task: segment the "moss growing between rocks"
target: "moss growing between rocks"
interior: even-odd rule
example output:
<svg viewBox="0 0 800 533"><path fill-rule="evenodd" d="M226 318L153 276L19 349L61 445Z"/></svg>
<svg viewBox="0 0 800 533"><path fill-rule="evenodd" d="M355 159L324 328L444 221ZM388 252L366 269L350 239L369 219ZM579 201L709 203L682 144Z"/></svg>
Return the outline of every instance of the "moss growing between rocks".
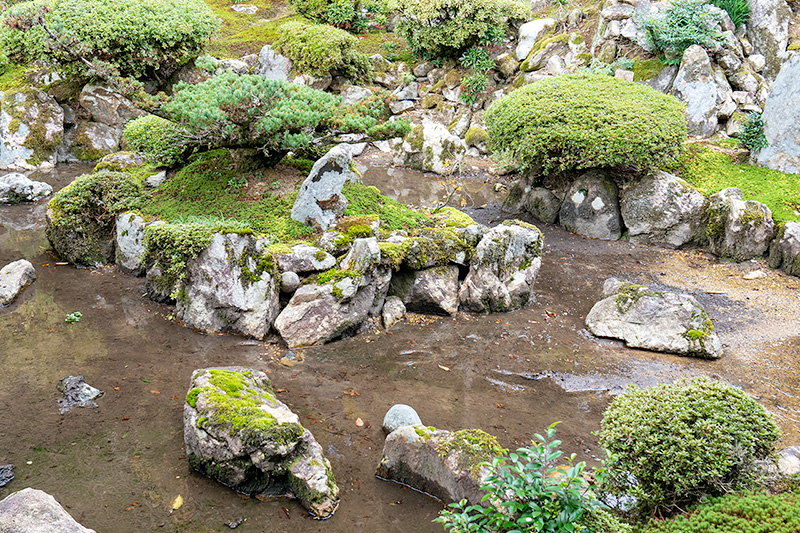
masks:
<svg viewBox="0 0 800 533"><path fill-rule="evenodd" d="M634 73L634 81L643 81L652 79L658 76L666 66L666 65L656 58L647 60L637 59L634 60L632 69Z"/></svg>
<svg viewBox="0 0 800 533"><path fill-rule="evenodd" d="M342 187L342 192L348 201L348 206L344 215L351 216L378 215L383 228L390 230L411 229L425 225L427 218L424 214L414 210L401 203L380 194L377 188L349 182Z"/></svg>
<svg viewBox="0 0 800 533"><path fill-rule="evenodd" d="M475 250L470 246L454 231L448 228L429 228L421 232L418 236L407 239L400 245L404 256L403 264L413 270L421 270L425 268L436 266L443 266L456 261L458 255L463 253L464 261L470 260Z"/></svg>
<svg viewBox="0 0 800 533"><path fill-rule="evenodd" d="M622 313L629 311L642 297L663 297L663 292L651 291L648 287L628 282L624 282L619 286L615 301L618 310Z"/></svg>
<svg viewBox="0 0 800 533"><path fill-rule="evenodd" d="M480 474L481 463L487 462L491 463L493 458L500 455L504 452L495 437L479 429L465 429L453 433L447 440L441 443L435 448L437 453L443 458L459 452L458 465L460 469L469 471L474 478Z"/></svg>

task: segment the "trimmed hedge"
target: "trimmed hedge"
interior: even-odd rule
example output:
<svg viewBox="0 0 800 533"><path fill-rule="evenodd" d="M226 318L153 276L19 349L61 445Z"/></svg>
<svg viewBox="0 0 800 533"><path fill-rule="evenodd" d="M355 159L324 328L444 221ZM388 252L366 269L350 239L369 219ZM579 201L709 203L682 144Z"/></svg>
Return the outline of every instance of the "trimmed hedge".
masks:
<svg viewBox="0 0 800 533"><path fill-rule="evenodd" d="M631 386L607 408L601 423L600 444L618 459L609 466L611 493L628 494L637 498L639 510L650 512L659 510L669 512L698 501L706 495L716 495L748 486L760 475L755 461L768 458L781 434L772 416L759 404L743 391L727 384L701 377L643 389Z"/></svg>
<svg viewBox="0 0 800 533"><path fill-rule="evenodd" d="M596 74L569 74L526 85L495 102L486 112L485 119L489 136L489 148L519 163L524 169L533 168L547 174L551 172L598 167L615 167L642 171L658 168L674 162L682 152L687 133L684 104L645 85Z"/></svg>

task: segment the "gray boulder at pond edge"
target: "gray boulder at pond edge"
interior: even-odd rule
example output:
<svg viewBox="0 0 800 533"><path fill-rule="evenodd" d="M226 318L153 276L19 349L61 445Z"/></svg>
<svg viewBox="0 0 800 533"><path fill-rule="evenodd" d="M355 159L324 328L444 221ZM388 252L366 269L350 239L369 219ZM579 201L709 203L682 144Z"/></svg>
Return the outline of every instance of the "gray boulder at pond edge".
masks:
<svg viewBox="0 0 800 533"><path fill-rule="evenodd" d="M400 427L389 434L385 440L382 457L376 472L377 476L402 483L434 496L447 503L457 502L465 498L472 504L480 504L483 493L479 488L490 471L488 467L478 465L483 462L490 462L494 456L499 454L500 449L495 438L479 430L470 429L453 432L417 425Z"/></svg>
<svg viewBox="0 0 800 533"><path fill-rule="evenodd" d="M51 168L56 164L57 150L63 139L64 133L64 115L63 110L51 95L33 89L25 89L17 91L0 92L0 169L20 169Z"/></svg>
<svg viewBox="0 0 800 533"><path fill-rule="evenodd" d="M460 166L467 149L466 143L457 136L451 133L446 126L424 117L421 125L416 126L403 140L395 141L392 147L394 164L403 166L427 172L432 172L443 175L449 175L458 170Z"/></svg>
<svg viewBox="0 0 800 533"><path fill-rule="evenodd" d="M144 239L144 231L147 226L165 224L165 221L155 221L146 223L142 217L134 212L126 212L117 216L115 227L116 235L115 260L121 270L138 276L144 274L145 268L143 261L145 252Z"/></svg>
<svg viewBox="0 0 800 533"><path fill-rule="evenodd" d="M422 425L422 421L416 411L410 406L403 404L395 404L386 412L382 425L385 432L390 433L401 427L405 426Z"/></svg>
<svg viewBox="0 0 800 533"><path fill-rule="evenodd" d="M36 279L36 274L33 266L28 260L20 259L20 260L10 263L0 269L0 306L10 305L22 290Z"/></svg>
<svg viewBox="0 0 800 533"><path fill-rule="evenodd" d="M730 187L712 195L709 200L708 234L710 251L718 256L741 261L763 256L767 252L775 231L771 210L765 204L752 200L743 200L744 194L739 188Z"/></svg>
<svg viewBox="0 0 800 533"><path fill-rule="evenodd" d="M311 433L300 424L299 419L287 406L275 398L271 382L264 372L241 367L223 367L194 370L192 381L184 406L184 434L188 462L196 470L240 492L254 496L275 496L290 490L316 518L328 518L337 509L339 492L328 460L323 456L322 449Z"/></svg>
<svg viewBox="0 0 800 533"><path fill-rule="evenodd" d="M561 206L559 216L561 225L570 232L580 235L605 240L618 240L622 233L622 222L620 212L617 186L611 178L604 172L600 170L590 170L573 181Z"/></svg>
<svg viewBox="0 0 800 533"><path fill-rule="evenodd" d="M673 248L678 248L689 245L702 245L707 242L706 225L708 201L705 196L674 175L661 171L631 183L624 188L621 200L621 214L629 232L631 242Z"/></svg>
<svg viewBox="0 0 800 533"><path fill-rule="evenodd" d="M225 234L215 234L209 246L187 264L186 275L176 298L178 318L189 326L207 332L233 332L263 340L268 334L279 309L278 281L269 266L270 262L262 242L253 235Z"/></svg>
<svg viewBox="0 0 800 533"><path fill-rule="evenodd" d="M786 222L780 229L777 235L772 241L770 246L769 261L770 268L780 269L788 274L800 277L800 223L794 222Z"/></svg>
<svg viewBox="0 0 800 533"><path fill-rule="evenodd" d="M668 292L652 291L647 287L610 278L604 284L603 299L593 306L586 318L586 326L594 335L621 339L630 347L715 359L722 356L722 345L708 316L693 296Z"/></svg>
<svg viewBox="0 0 800 533"><path fill-rule="evenodd" d="M302 184L291 212L291 218L302 223L310 226L317 230L325 230L343 216L347 205L347 201L341 190L346 181L360 181L359 177L353 168L352 155L348 145L337 145L315 163L309 175Z"/></svg>
<svg viewBox="0 0 800 533"><path fill-rule="evenodd" d="M0 532L5 533L95 533L94 530L83 527L69 515L54 497L40 490L29 488L25 488L6 497L0 503Z"/></svg>
<svg viewBox="0 0 800 533"><path fill-rule="evenodd" d="M15 204L23 202L32 202L37 201L51 194L53 189L49 184L42 182L31 180L23 174L15 173L11 173L0 177L0 204Z"/></svg>
<svg viewBox="0 0 800 533"><path fill-rule="evenodd" d="M764 122L764 133L769 145L755 154L756 160L760 165L788 173L800 173L800 114L797 110L800 99L800 53L795 53L789 60L784 63L777 77L770 87L768 97L765 103L762 118Z"/></svg>
<svg viewBox="0 0 800 533"><path fill-rule="evenodd" d="M533 292L533 286L540 267L543 247L543 236L540 230L534 226L517 220L505 222L487 231L481 239L470 262L470 269L459 290L459 300L462 306L474 312L504 312L523 307L530 299Z"/></svg>

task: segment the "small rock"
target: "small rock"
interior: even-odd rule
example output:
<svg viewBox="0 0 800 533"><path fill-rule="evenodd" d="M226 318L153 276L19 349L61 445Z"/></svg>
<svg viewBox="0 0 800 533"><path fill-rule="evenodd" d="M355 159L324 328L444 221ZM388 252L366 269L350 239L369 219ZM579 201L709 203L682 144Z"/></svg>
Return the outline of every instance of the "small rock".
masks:
<svg viewBox="0 0 800 533"><path fill-rule="evenodd" d="M7 464L5 465L0 465L0 488L6 486L14 478L13 471L13 464Z"/></svg>
<svg viewBox="0 0 800 533"><path fill-rule="evenodd" d="M36 274L33 265L27 260L21 259L4 266L0 271L0 307L11 304L16 297L31 283L36 279Z"/></svg>
<svg viewBox="0 0 800 533"><path fill-rule="evenodd" d="M246 14L253 15L258 11L258 7L254 5L248 4L235 4L231 6L232 10L237 12Z"/></svg>
<svg viewBox="0 0 800 533"><path fill-rule="evenodd" d="M19 173L11 173L0 177L0 204L15 204L23 202L32 202L37 201L51 194L53 190L49 184L42 182L31 180L24 175Z"/></svg>
<svg viewBox="0 0 800 533"><path fill-rule="evenodd" d="M297 273L289 271L282 273L281 280L281 292L288 294L294 293L299 287L301 283L301 281Z"/></svg>
<svg viewBox="0 0 800 533"><path fill-rule="evenodd" d="M406 308L401 298L397 296L388 296L385 301L382 311L382 319L384 328L388 330L405 316L406 312Z"/></svg>
<svg viewBox="0 0 800 533"><path fill-rule="evenodd" d="M414 102L410 100L401 100L399 101L394 101L389 104L390 110L394 115L398 115L406 111L410 110L414 108Z"/></svg>
<svg viewBox="0 0 800 533"><path fill-rule="evenodd" d="M800 473L800 446L790 446L781 450L778 454L778 471L782 474L787 476Z"/></svg>
<svg viewBox="0 0 800 533"><path fill-rule="evenodd" d="M40 490L29 488L25 488L6 497L0 503L0 524L2 533L95 533L95 531L82 526L69 515L54 497Z"/></svg>
<svg viewBox="0 0 800 533"><path fill-rule="evenodd" d="M386 433L390 433L401 427L406 426L422 425L422 421L416 411L410 406L403 404L395 404L386 412L383 422L383 428Z"/></svg>
<svg viewBox="0 0 800 533"><path fill-rule="evenodd" d="M94 400L103 396L104 392L89 385L84 380L84 376L69 376L61 380L57 386L58 390L63 393L63 398L58 400L58 404L61 406L60 413L63 414L70 411L71 407L84 407L97 408L98 406Z"/></svg>
<svg viewBox="0 0 800 533"><path fill-rule="evenodd" d="M768 275L764 272L760 270L756 270L748 273L743 276L743 279L748 280L753 280L763 278L767 276Z"/></svg>
<svg viewBox="0 0 800 533"><path fill-rule="evenodd" d="M155 188L161 185L166 179L167 175L165 170L161 171L151 175L144 180L144 185L151 188Z"/></svg>

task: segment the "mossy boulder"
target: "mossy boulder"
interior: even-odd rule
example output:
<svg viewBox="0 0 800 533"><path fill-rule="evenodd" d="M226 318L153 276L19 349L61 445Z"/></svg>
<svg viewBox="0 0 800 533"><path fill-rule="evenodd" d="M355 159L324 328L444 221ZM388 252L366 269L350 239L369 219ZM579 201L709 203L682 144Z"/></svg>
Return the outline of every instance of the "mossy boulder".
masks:
<svg viewBox="0 0 800 533"><path fill-rule="evenodd" d="M604 283L603 298L593 306L586 318L586 326L594 335L620 339L632 347L711 359L716 359L722 356L722 344L708 315L693 296L652 290L645 286L610 278Z"/></svg>
<svg viewBox="0 0 800 533"><path fill-rule="evenodd" d="M781 269L788 274L800 277L800 223L794 222L788 222L779 226L777 234L770 245L769 264L771 268Z"/></svg>
<svg viewBox="0 0 800 533"><path fill-rule="evenodd" d="M451 133L445 125L424 118L422 123L411 131L402 142L396 142L392 147L394 164L429 172L445 175L449 175L459 169L467 148L465 142L457 136Z"/></svg>
<svg viewBox="0 0 800 533"><path fill-rule="evenodd" d="M752 200L744 200L743 192L739 188L729 187L709 197L707 233L711 252L718 256L740 261L763 256L767 251L775 232L775 227L771 211L765 204Z"/></svg>
<svg viewBox="0 0 800 533"><path fill-rule="evenodd" d="M310 432L301 425L298 417L284 404L275 398L271 382L264 372L241 367L202 368L193 372L191 385L184 406L184 436L189 464L198 471L240 492L253 496L273 496L290 490L315 518L326 518L331 516L338 506L339 491L328 460L323 456L322 448Z"/></svg>
<svg viewBox="0 0 800 533"><path fill-rule="evenodd" d="M64 133L63 125L64 117L63 111L54 98L47 94L31 88L12 91L0 92L0 169L18 169L51 168L56 164L57 150L63 139Z"/></svg>

